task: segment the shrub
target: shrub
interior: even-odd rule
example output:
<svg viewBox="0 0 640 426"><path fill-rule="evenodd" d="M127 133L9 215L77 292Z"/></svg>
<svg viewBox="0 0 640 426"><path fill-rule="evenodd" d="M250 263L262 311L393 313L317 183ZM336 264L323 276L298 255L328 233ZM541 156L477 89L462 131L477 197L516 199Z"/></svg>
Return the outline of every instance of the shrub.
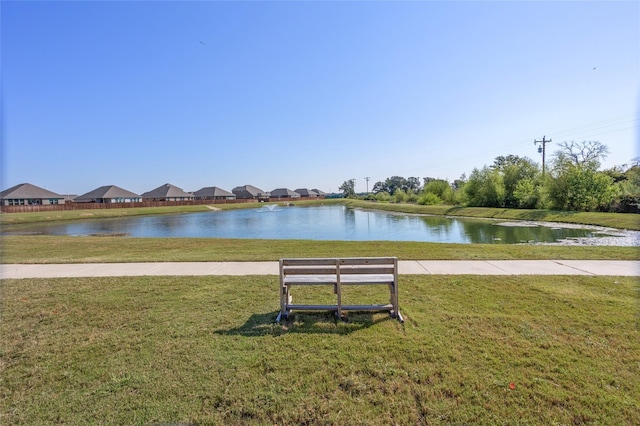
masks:
<svg viewBox="0 0 640 426"><path fill-rule="evenodd" d="M398 189L394 192L393 197L393 201L396 203L403 203L407 202L407 197L408 199L407 193L400 189Z"/></svg>
<svg viewBox="0 0 640 426"><path fill-rule="evenodd" d="M382 191L380 192L378 192L375 196L376 201L381 202L385 202L387 203L391 201L391 196L388 192Z"/></svg>
<svg viewBox="0 0 640 426"><path fill-rule="evenodd" d="M425 205L431 205L442 204L442 200L436 195L433 193L423 193L418 199L418 204Z"/></svg>

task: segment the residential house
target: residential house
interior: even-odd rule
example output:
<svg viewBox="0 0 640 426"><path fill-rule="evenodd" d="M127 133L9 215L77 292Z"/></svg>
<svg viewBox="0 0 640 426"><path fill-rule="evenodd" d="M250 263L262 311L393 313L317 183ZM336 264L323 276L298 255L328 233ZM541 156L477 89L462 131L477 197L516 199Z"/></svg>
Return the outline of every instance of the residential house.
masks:
<svg viewBox="0 0 640 426"><path fill-rule="evenodd" d="M28 183L24 183L0 192L0 204L5 206L22 205L40 205L65 204L65 197L61 195L40 187Z"/></svg>
<svg viewBox="0 0 640 426"><path fill-rule="evenodd" d="M87 193L75 198L74 202L99 203L126 203L141 202L143 198L139 195L114 185L109 185L100 187Z"/></svg>
<svg viewBox="0 0 640 426"><path fill-rule="evenodd" d="M270 192L270 197L273 198L300 198L300 194L287 188L278 188Z"/></svg>
<svg viewBox="0 0 640 426"><path fill-rule="evenodd" d="M171 184L167 183L159 187L147 192L143 193L142 196L143 200L148 201L179 201L192 200L194 196Z"/></svg>
<svg viewBox="0 0 640 426"><path fill-rule="evenodd" d="M309 190L306 188L300 188L295 190L296 193L300 194L301 197L318 197L318 193L313 190Z"/></svg>
<svg viewBox="0 0 640 426"><path fill-rule="evenodd" d="M270 194L254 186L250 185L243 185L245 186L240 186L233 189L231 193L235 194L238 199L251 199L268 200Z"/></svg>
<svg viewBox="0 0 640 426"><path fill-rule="evenodd" d="M236 200L236 195L232 193L218 187L212 186L214 187L206 187L202 188L194 193L195 199L204 200Z"/></svg>

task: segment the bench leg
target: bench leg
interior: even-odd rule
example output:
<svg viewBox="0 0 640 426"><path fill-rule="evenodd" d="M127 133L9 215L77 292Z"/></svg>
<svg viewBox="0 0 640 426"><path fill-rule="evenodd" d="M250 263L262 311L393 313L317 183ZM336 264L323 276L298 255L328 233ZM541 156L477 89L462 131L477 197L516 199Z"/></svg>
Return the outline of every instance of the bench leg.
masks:
<svg viewBox="0 0 640 426"><path fill-rule="evenodd" d="M396 318L402 323L404 323L404 319L401 314L399 310L398 301L397 288L395 284L389 284L390 296L390 303L393 307L393 311L391 313L392 318Z"/></svg>
<svg viewBox="0 0 640 426"><path fill-rule="evenodd" d="M288 307L292 302L292 297L290 293L289 286L282 284L280 292L280 305L281 309L276 319L276 323L279 323L282 318L288 319L290 311Z"/></svg>

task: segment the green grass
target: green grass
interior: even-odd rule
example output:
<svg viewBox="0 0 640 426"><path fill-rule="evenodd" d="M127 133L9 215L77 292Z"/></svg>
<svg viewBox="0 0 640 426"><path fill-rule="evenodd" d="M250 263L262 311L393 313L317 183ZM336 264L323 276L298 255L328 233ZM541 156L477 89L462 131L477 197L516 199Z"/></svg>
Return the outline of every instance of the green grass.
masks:
<svg viewBox="0 0 640 426"><path fill-rule="evenodd" d="M347 200L346 205L353 207L421 214L444 215L462 217L489 218L511 220L545 221L609 227L620 229L640 230L640 215L634 214L590 212L514 209L479 207L465 207L437 205L433 206L424 206L413 204L400 204L378 203L356 200Z"/></svg>
<svg viewBox="0 0 640 426"><path fill-rule="evenodd" d="M9 225L48 222L94 219L151 215L177 214L210 211L210 208L205 205L197 205L193 206L151 207L108 209L96 209L42 212L16 213L4 213L0 214L0 224L5 226ZM240 208L256 207L254 203L248 204L226 205L217 205L214 207L223 209Z"/></svg>
<svg viewBox="0 0 640 426"><path fill-rule="evenodd" d="M4 280L0 282L0 423L9 425L56 424L292 424L640 424L640 344L638 311L640 284L636 278L528 276L508 277L458 277L402 276L400 280L400 305L407 322L403 325L383 314L350 314L348 322L336 321L327 313L296 313L291 321L280 326L273 324L278 308L277 277L162 277Z"/></svg>
<svg viewBox="0 0 640 426"><path fill-rule="evenodd" d="M139 262L172 261L176 262L197 261L273 261L283 257L333 257L366 256L395 256L404 260L434 260L457 259L461 260L500 259L589 259L636 260L640 257L638 247L505 245L495 244L454 244L411 242L371 241L373 242L343 241L273 240L181 238L169 239L151 238L94 237L40 236L8 236L2 238L0 257L1 263L64 263Z"/></svg>

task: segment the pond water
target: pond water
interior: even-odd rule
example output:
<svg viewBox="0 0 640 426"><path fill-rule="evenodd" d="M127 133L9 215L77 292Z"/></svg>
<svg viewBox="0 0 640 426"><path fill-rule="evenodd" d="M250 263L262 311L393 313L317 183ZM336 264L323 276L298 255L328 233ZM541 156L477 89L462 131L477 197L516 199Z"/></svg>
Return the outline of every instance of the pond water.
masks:
<svg viewBox="0 0 640 426"><path fill-rule="evenodd" d="M276 206L272 204L256 208L171 215L131 217L28 225L13 225L5 228L2 234L34 234L79 236L94 235L119 235L133 237L172 238L236 238L364 241L381 240L462 243L484 243L503 244L526 243L574 243L598 245L637 245L640 233L624 232L601 228L530 222L503 222L486 219L454 218L439 216L413 215L379 211L353 209L342 206L291 207Z"/></svg>

